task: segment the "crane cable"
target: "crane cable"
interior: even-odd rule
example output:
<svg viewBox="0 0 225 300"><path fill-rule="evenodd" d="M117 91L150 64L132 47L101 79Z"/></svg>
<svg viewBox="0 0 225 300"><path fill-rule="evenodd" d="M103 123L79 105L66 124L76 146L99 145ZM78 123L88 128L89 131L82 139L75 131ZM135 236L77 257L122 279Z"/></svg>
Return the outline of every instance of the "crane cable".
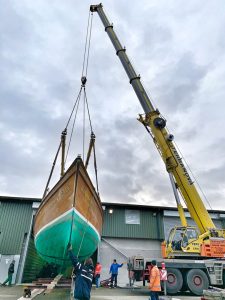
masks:
<svg viewBox="0 0 225 300"><path fill-rule="evenodd" d="M81 81L82 83L78 95L74 104L72 110L65 127L64 132L66 132L74 113L74 117L70 137L66 155L65 162L66 162L71 144L73 134L77 116L79 106L81 97L82 91L84 92L84 101L83 118L85 118L85 106L87 107L89 123L91 130L91 134L93 131L88 103L85 85L87 80L88 65L89 61L90 49L91 35L92 29L93 13L89 13L88 22L86 34L85 46L83 62L82 69L82 74ZM47 183L45 190L44 197L47 193L49 184L52 176L55 165L60 149L62 145L62 142L60 142L53 164ZM94 160L94 167L95 171L96 183L97 192L99 195L98 183L97 172L97 168L96 155L95 146L93 146ZM41 253L42 256L47 257L58 260L66 261L69 260L65 258L65 250L64 252L63 258L53 256L49 256ZM75 177L74 197L73 204L75 208L77 183L77 179L78 171ZM86 228L85 228L82 239L80 244L78 253L80 252L86 232L88 227L89 220L87 220ZM72 229L74 216L72 215L71 227L69 237L69 243L71 243L72 237ZM83 154L84 152L84 141L85 129L83 129ZM89 203L88 212L90 211L91 203ZM85 122L83 119L83 125L85 128ZM91 19L90 17L91 14Z"/></svg>
<svg viewBox="0 0 225 300"><path fill-rule="evenodd" d="M209 201L201 187L201 186L192 171L184 156L178 146L177 143L176 144L174 140L173 142L175 145L179 153L181 158L182 158L191 174L197 185L203 196L205 200L208 204L211 210L212 210L212 207ZM145 127L147 132L149 133L153 140L154 142L154 137L151 131L143 122L144 127ZM181 195L183 200L185 203L186 205L186 201L182 193L179 194ZM157 146L157 149L159 152L161 156L161 154L159 150ZM169 133L169 130L168 131Z"/></svg>
<svg viewBox="0 0 225 300"><path fill-rule="evenodd" d="M72 139L72 137L76 120L76 118L80 101L82 90L85 89L86 78L88 70L88 66L90 50L91 35L92 29L93 17L93 13L89 12L87 28L86 32L85 47L83 59L82 70L82 76L81 78L82 84L75 102L70 115L66 124L64 131L66 132L72 117L74 113L75 108L76 110L73 123L71 132L69 142L65 159L65 163L66 163L68 156ZM59 151L62 145L61 140L53 163L47 183L43 196L43 199L45 195L46 196L49 184L54 170L55 164L56 161L58 157ZM83 148L83 153L84 151L84 146ZM92 125L91 127L91 131L92 129Z"/></svg>
<svg viewBox="0 0 225 300"><path fill-rule="evenodd" d="M86 34L85 47L83 60L82 73L82 77L87 77L88 66L90 50L91 37L92 33L93 14L93 13L94 12L89 12L89 14L87 28ZM90 15L91 17L91 23L90 20Z"/></svg>
<svg viewBox="0 0 225 300"><path fill-rule="evenodd" d="M95 146L95 142L93 145L94 162L95 177L96 181L96 185L97 193L99 194L98 180L97 167L96 151ZM85 103L86 102L87 109L89 121L90 126L91 130L91 136L93 133L94 135L93 130L91 119L89 107L87 97L86 90L84 86Z"/></svg>
<svg viewBox="0 0 225 300"><path fill-rule="evenodd" d="M80 100L82 91L84 91L84 95L83 118L83 161L84 159L84 155L85 141L84 143L85 135L85 102L87 103L86 91L85 90L85 85L87 81L87 76L89 59L91 40L92 27L93 19L93 13L89 12L88 21L86 32L85 44L83 60L81 76L81 82L82 82L80 90L77 99L76 103L75 103L69 119L67 123L67 127L69 123L73 114L76 105L78 106L77 107L74 119L71 133L70 138L70 140L67 151L66 158L67 159L68 154L70 147L72 137L75 123L76 121L76 117ZM89 115L89 120L91 128L91 132L92 130L93 132L92 127L90 120L90 113Z"/></svg>
<svg viewBox="0 0 225 300"><path fill-rule="evenodd" d="M52 166L47 182L43 195L42 200L44 199L48 191L49 184L51 180L55 166L59 153L60 150L62 145L62 140L61 140L58 147L54 160ZM63 132L67 133L67 129L71 119L76 106L78 107L76 108L78 109L80 97L82 89L81 87L76 100L71 113L67 122L65 129L64 128ZM69 149L70 148L68 147L66 156L65 161L66 162ZM69 146L70 146L71 139L72 137L72 133L70 136ZM74 118L73 126L74 128L75 120L75 119ZM77 113L77 110L76 109L75 117Z"/></svg>
<svg viewBox="0 0 225 300"><path fill-rule="evenodd" d="M81 81L82 83L79 95L79 101L77 101L77 107L73 124L73 128L74 128L75 122L76 117L80 100L82 89L83 91L83 161L84 159L85 137L85 130L86 108L87 108L89 123L91 131L91 134L93 134L93 130L90 113L87 97L86 88L85 83L86 85L87 78L88 66L90 50L90 46L92 29L93 13L89 13L88 22L86 34L85 46L83 62L82 70L82 74ZM92 199L90 199L88 209L88 214L87 218L86 227L84 231L83 230L83 235L80 243L77 255L78 257L82 247L84 239L84 237L88 228L90 211ZM80 166L78 162L76 173L74 185L73 206L73 208L75 208L77 189L78 179L78 175ZM95 148L93 145L94 153L94 165L96 180L97 193L99 194L98 186L97 169L97 168ZM73 227L74 219L74 213L73 211L71 222L69 238L68 244L71 244L72 238ZM91 22L90 19L90 14L91 16ZM68 149L67 154L68 156L68 153L69 149ZM71 137L70 140L71 142ZM69 148L70 144L68 147Z"/></svg>
<svg viewBox="0 0 225 300"><path fill-rule="evenodd" d="M73 108L72 113L70 116L69 120L67 124L69 124L69 122L72 116L73 112L75 109L76 107L76 110L74 114L74 118L71 130L70 139L69 137L69 142L66 155L65 159L65 163L66 163L68 156L69 151L72 139L73 134L76 121L76 119L77 115L80 102L81 95L82 89L82 87L81 87L77 98Z"/></svg>

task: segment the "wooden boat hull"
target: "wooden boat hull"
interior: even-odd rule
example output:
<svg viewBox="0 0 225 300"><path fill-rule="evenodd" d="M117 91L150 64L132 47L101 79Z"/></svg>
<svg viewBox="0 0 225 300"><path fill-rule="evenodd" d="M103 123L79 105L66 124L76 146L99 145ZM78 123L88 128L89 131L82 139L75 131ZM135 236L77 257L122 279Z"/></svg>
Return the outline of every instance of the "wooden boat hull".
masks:
<svg viewBox="0 0 225 300"><path fill-rule="evenodd" d="M55 186L43 200L36 215L34 228L35 244L37 250L39 254L46 261L66 266L70 264L66 250L68 243L72 244L74 253L78 255L80 259L84 259L92 255L96 249L100 240L101 229L102 227L103 213L100 200L95 190L80 158L77 158L64 175Z"/></svg>

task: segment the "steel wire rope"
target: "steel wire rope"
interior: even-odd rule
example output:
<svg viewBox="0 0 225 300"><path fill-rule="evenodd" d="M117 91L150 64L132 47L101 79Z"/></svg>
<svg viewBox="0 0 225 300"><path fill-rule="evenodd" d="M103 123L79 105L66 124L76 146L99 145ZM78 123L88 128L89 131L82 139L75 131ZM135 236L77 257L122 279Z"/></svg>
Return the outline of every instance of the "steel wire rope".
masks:
<svg viewBox="0 0 225 300"><path fill-rule="evenodd" d="M66 163L70 147L72 139L73 134L76 121L76 119L77 115L80 102L80 100L82 88L81 89L76 101L77 106L76 109L73 122L71 132L68 146L66 155L65 159L65 163ZM75 110L75 105L74 108Z"/></svg>
<svg viewBox="0 0 225 300"><path fill-rule="evenodd" d="M89 61L90 50L91 40L92 31L93 17L93 11L91 14L91 23L90 20L90 13L89 11L88 23L86 37L84 54L84 58L82 72L82 77L86 76L85 77L87 78L88 65ZM85 89L85 85L83 85L84 90L84 94L83 113L83 161L84 161L85 143L85 101L87 104L87 99ZM90 119L90 114L89 116L89 121ZM85 68L85 72L84 74L84 70ZM90 27L89 25L90 23ZM92 130L92 127L91 128Z"/></svg>
<svg viewBox="0 0 225 300"><path fill-rule="evenodd" d="M84 73L84 68L86 71L87 73L87 69L88 63L90 44L90 33L89 35L90 29L90 25L89 27L90 19L90 11L89 14L87 28L86 33L85 46L83 59L82 72L82 80ZM66 127L67 128L71 119L76 106L77 105L71 132L70 137L69 144L67 150L65 162L67 161L67 159L71 143L73 133L75 124L80 101L82 89L84 88L84 86L83 81L78 95L78 96L74 105L68 121ZM74 187L73 204L73 208L75 207L76 193L78 177L79 167L79 163L77 166L77 170L74 182ZM71 243L72 235L72 230L74 218L74 211L72 214L70 230L69 239L69 244ZM65 247L63 258L65 257L66 253L66 249ZM87 50L87 45L88 47L88 56L86 56ZM86 65L86 69L85 69L85 65Z"/></svg>
<svg viewBox="0 0 225 300"><path fill-rule="evenodd" d="M201 187L197 179L191 169L184 157L182 153L177 144L177 143L174 142L174 143L176 146L176 147L180 153L181 155L181 157L184 161L187 167L195 181L205 200L208 204L211 210L212 210L212 207L204 192Z"/></svg>
<svg viewBox="0 0 225 300"><path fill-rule="evenodd" d="M93 12L91 15L92 15L91 22L91 26L89 26L90 22L90 12L89 13L88 22L86 35L85 46L83 62L82 69L82 78L84 74L84 69L87 76L88 65L90 50L90 45L92 28ZM86 86L82 83L81 87L70 115L68 120L66 124L65 131L68 127L75 109L76 107L76 110L73 123L70 138L65 160L66 163L71 142L75 124L81 96L82 89ZM60 142L53 164L48 181L46 186L44 196L46 192L53 172L57 157L62 144L62 142ZM68 261L68 259L65 259L66 249L64 251L63 258L44 254L39 251L40 254L44 257L46 257L54 259L55 261L58 260L64 261ZM77 168L77 173L75 177L75 185L73 201L73 208L75 207L76 193L78 179L79 165L78 163ZM72 237L72 229L74 217L74 213L72 215L69 242L70 244ZM85 91L84 100L84 115L85 113L85 103L87 103L87 99ZM88 114L90 123L91 131L92 129L92 125L91 125L89 109L88 107ZM80 245L79 249L79 253L80 251L83 241L84 236L83 234L82 242ZM84 145L83 148L84 149Z"/></svg>
<svg viewBox="0 0 225 300"><path fill-rule="evenodd" d="M85 143L85 137L86 133L85 128L86 123L85 120L86 113L85 106L85 92L83 95L83 162L84 160Z"/></svg>
<svg viewBox="0 0 225 300"><path fill-rule="evenodd" d="M77 256L79 256L80 251L83 244L84 237L88 228L89 223L90 211L91 206L93 198L94 197L92 197L89 202L88 210L87 219L85 230L84 229L83 234L81 242L79 247Z"/></svg>
<svg viewBox="0 0 225 300"><path fill-rule="evenodd" d="M89 61L90 47L91 39L92 31L93 15L93 11L91 14L91 23L89 31L88 47L87 55L86 64L85 76L87 77L88 65ZM90 16L90 13L89 14Z"/></svg>
<svg viewBox="0 0 225 300"><path fill-rule="evenodd" d="M82 85L80 89L77 97L73 107L69 118L66 125L65 129L67 129L68 126L72 117L74 110L80 97L82 90Z"/></svg>
<svg viewBox="0 0 225 300"><path fill-rule="evenodd" d="M82 72L81 73L83 77L84 74L85 65L86 57L87 43L89 30L90 14L90 13L89 11L88 22L86 32L85 46L83 58Z"/></svg>
<svg viewBox="0 0 225 300"><path fill-rule="evenodd" d="M89 12L87 28L86 33L85 46L83 59L82 74L81 80L82 82L80 93L81 94L83 88L85 88L86 78L84 76L84 68L85 70L86 75L87 74L88 64L90 49L90 44L92 25L93 14L92 12L91 25L90 27L90 12ZM79 167L79 163L77 166L76 176L75 176L73 202L73 209L75 208L76 196L77 185L78 179ZM71 244L72 236L72 230L74 218L74 212L73 210L71 221L70 232L69 236L69 240L68 244ZM84 152L84 138L85 131L84 127L85 118L84 118L83 119L83 154ZM83 118L85 114L85 102L84 105L83 116ZM83 82L82 79L85 79ZM85 100L85 95L84 98Z"/></svg>
<svg viewBox="0 0 225 300"><path fill-rule="evenodd" d="M58 156L60 149L62 145L62 141L61 140L57 150L52 166L47 182L43 195L42 200L46 196L48 189L49 184L52 177L55 166ZM68 126L72 116L78 100L79 100L82 88L81 87L76 100L71 113L67 122L66 126L64 130L67 130ZM67 157L69 149L68 147L66 158L65 161L66 162Z"/></svg>
<svg viewBox="0 0 225 300"><path fill-rule="evenodd" d="M184 162L191 174L198 187L202 194L205 200L208 204L211 210L212 210L212 207L204 192L201 187L200 184L199 184L197 179L193 173L190 167L181 151L178 146L176 142L174 140L173 142L177 149L180 155L181 159L183 159ZM147 131L153 139L154 142L154 138L151 132L147 127L147 126L144 125ZM186 202L183 195L182 194L181 192L180 195L181 195L183 200L185 203L186 205ZM169 132L170 132L167 126L166 128L169 134ZM159 150L158 147L157 149Z"/></svg>
<svg viewBox="0 0 225 300"><path fill-rule="evenodd" d="M95 144L93 145L94 161L94 166L96 181L96 185L98 196L99 194L98 178L97 169L97 161L96 157ZM87 98L86 89L84 88L85 99L88 113L89 122L91 130L91 133L93 133L93 129L91 119L89 107Z"/></svg>
<svg viewBox="0 0 225 300"><path fill-rule="evenodd" d="M88 22L86 32L85 45L83 59L82 70L81 75L82 73L81 79L85 74L85 78L87 75L88 66L90 50L90 45L92 29L93 17L93 13L90 13L89 11ZM67 123L66 128L68 127L70 121L74 111L78 99L80 100L81 93L83 88L85 88L85 86L86 85L82 84L76 101L72 110L71 114ZM67 159L70 143L69 144L66 156L66 161ZM72 133L71 132L70 141L71 142L72 137ZM91 16L91 26L90 23L90 14ZM84 152L84 146L83 148L83 154ZM84 71L85 69L85 73L84 75ZM83 156L84 158L84 153Z"/></svg>
<svg viewBox="0 0 225 300"><path fill-rule="evenodd" d="M78 183L78 178L80 165L80 161L77 165L76 171L76 175L74 179L74 186L73 201L72 209L73 209L72 213L71 224L70 229L69 240L68 244L71 244L72 234L72 230L74 218L74 213L76 198L77 187Z"/></svg>

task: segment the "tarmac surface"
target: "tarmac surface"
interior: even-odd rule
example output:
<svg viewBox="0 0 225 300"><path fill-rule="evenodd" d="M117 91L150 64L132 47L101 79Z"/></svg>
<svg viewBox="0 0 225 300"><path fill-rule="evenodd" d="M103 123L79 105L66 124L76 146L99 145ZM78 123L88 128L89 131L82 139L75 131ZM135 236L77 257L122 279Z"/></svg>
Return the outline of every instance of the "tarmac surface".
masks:
<svg viewBox="0 0 225 300"><path fill-rule="evenodd" d="M91 300L145 300L149 300L149 291L147 288L137 289L130 289L118 288L114 289L104 288L98 288L92 287ZM39 300L70 300L70 289L66 288L57 288L53 290L48 294L43 293L32 299ZM23 286L1 287L0 285L0 300L17 300L22 298L23 292ZM192 296L187 293L186 295L166 296L161 295L159 299L166 300L200 300L201 297ZM30 298L25 298L28 299Z"/></svg>

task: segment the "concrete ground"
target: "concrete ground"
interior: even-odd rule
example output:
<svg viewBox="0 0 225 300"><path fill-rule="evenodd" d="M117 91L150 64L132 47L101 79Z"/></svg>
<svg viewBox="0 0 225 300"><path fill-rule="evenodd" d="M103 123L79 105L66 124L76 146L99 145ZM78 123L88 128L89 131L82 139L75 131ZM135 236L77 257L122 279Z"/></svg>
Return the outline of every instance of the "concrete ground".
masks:
<svg viewBox="0 0 225 300"><path fill-rule="evenodd" d="M91 300L149 300L149 292L147 288L137 289L132 290L119 288L115 289L103 288L96 289L93 286ZM0 287L0 300L16 300L23 296L23 286L15 286L9 287ZM70 300L70 289L59 289L55 288L51 293L45 295L43 294L35 297L35 300ZM182 294L183 295L178 295L171 297L160 296L161 299L166 300L200 300L201 297L192 296L187 293L186 295Z"/></svg>
<svg viewBox="0 0 225 300"><path fill-rule="evenodd" d="M97 289L93 288L92 291L92 295L91 300L143 300L148 300L149 298L149 292L148 288L141 287L143 288L139 289L123 289L119 288L115 289L101 288ZM192 300L198 300L202 299L200 297L190 296L191 295L183 296L185 295L179 296L180 295L174 296L165 296L162 295L159 297L163 300Z"/></svg>

